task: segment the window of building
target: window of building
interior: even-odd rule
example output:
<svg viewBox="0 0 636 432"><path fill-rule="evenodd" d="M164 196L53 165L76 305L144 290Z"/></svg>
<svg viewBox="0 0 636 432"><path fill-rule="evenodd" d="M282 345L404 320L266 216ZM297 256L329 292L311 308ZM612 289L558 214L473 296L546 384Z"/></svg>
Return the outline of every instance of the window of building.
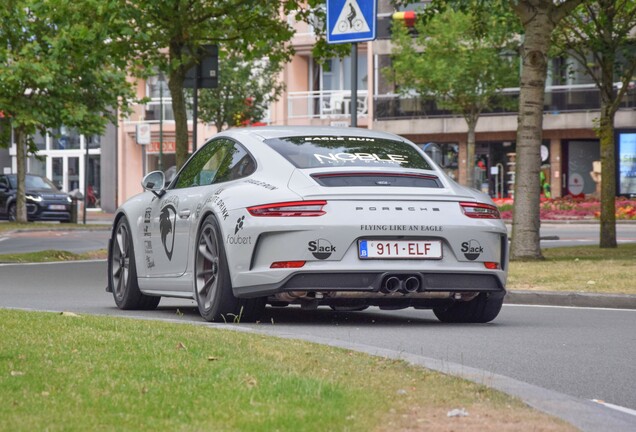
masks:
<svg viewBox="0 0 636 432"><path fill-rule="evenodd" d="M29 156L28 161L28 173L42 176L46 178L46 158L40 158L33 156Z"/></svg>
<svg viewBox="0 0 636 432"><path fill-rule="evenodd" d="M32 138L34 143L38 150L46 150L46 135L42 135L42 133L38 131L32 136Z"/></svg>
<svg viewBox="0 0 636 432"><path fill-rule="evenodd" d="M429 157L439 166L444 170L447 175L456 180L458 179L458 162L459 146L455 143L436 143L430 142L420 146Z"/></svg>
<svg viewBox="0 0 636 432"><path fill-rule="evenodd" d="M63 126L58 129L54 129L51 133L51 150L61 150L80 149L80 135L78 131L67 127Z"/></svg>
<svg viewBox="0 0 636 432"><path fill-rule="evenodd" d="M86 193L86 204L87 208L100 208L101 174L101 155L89 155L87 165L88 169Z"/></svg>
<svg viewBox="0 0 636 432"><path fill-rule="evenodd" d="M163 120L168 121L174 121L174 115L172 107L170 91L168 85L168 80L164 77L158 75L149 78L146 82L146 96L152 99L146 106L146 111L145 116L146 120L155 121L161 121L161 113L163 109Z"/></svg>
<svg viewBox="0 0 636 432"><path fill-rule="evenodd" d="M326 91L345 90L351 90L351 57L346 57L342 59L330 59L321 65L315 61L313 66L320 71L320 77L317 83L314 83L318 90ZM358 78L357 85L358 89L365 90L367 89L368 72L366 55L358 55Z"/></svg>
<svg viewBox="0 0 636 432"><path fill-rule="evenodd" d="M86 145L87 145L89 149L96 149L101 148L101 136L97 135L93 135L95 136L85 137Z"/></svg>

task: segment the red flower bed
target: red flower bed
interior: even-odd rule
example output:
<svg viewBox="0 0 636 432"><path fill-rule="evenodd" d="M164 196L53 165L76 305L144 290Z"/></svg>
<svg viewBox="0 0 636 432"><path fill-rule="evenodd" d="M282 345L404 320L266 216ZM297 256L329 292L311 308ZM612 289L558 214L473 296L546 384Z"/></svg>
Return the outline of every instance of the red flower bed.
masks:
<svg viewBox="0 0 636 432"><path fill-rule="evenodd" d="M565 198L546 199L542 198L540 205L540 216L541 220L592 220L600 218L600 201L595 198L583 198L563 197ZM617 220L636 220L636 200L632 200L618 197L615 202ZM494 200L499 209L503 219L512 219L512 210L514 206L514 201L508 198Z"/></svg>

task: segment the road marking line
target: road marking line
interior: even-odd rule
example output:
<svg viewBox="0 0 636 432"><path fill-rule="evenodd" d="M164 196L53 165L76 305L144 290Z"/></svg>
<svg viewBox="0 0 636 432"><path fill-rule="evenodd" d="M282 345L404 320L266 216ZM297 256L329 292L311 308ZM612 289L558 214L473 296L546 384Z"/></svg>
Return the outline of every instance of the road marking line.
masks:
<svg viewBox="0 0 636 432"><path fill-rule="evenodd" d="M519 304L504 303L504 306L521 307L551 308L574 309L595 310L618 311L625 311L636 312L636 309L632 309L612 308L594 307L570 306L546 305Z"/></svg>
<svg viewBox="0 0 636 432"><path fill-rule="evenodd" d="M612 409L628 414L634 416L636 416L636 410L605 402L601 400L596 399L592 399L592 401Z"/></svg>

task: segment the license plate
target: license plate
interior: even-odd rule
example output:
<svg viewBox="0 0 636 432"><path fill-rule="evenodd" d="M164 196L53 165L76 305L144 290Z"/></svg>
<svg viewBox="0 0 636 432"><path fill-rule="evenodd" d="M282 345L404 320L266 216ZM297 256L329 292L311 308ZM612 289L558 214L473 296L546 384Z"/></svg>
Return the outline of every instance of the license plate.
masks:
<svg viewBox="0 0 636 432"><path fill-rule="evenodd" d="M65 205L57 204L52 204L54 205L49 205L49 209L52 210L66 210L66 206Z"/></svg>
<svg viewBox="0 0 636 432"><path fill-rule="evenodd" d="M437 240L387 240L360 240L358 244L359 248L359 258L365 259L442 259L442 246L441 241Z"/></svg>

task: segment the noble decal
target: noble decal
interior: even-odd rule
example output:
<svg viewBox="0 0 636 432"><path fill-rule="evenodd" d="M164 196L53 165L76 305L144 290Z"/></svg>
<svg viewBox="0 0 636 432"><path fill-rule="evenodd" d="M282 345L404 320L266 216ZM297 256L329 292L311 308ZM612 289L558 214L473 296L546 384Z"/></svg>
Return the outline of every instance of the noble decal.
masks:
<svg viewBox="0 0 636 432"><path fill-rule="evenodd" d="M374 153L346 153L329 153L326 155L318 154L314 154L315 158L322 164L327 163L344 163L348 162L361 161L369 163L384 163L401 164L409 162L407 156L399 155L387 154L385 159Z"/></svg>
<svg viewBox="0 0 636 432"><path fill-rule="evenodd" d="M308 246L308 251L312 253L315 258L322 260L329 258L336 250L335 246L332 245L328 240L324 239L318 239L313 241L309 241Z"/></svg>
<svg viewBox="0 0 636 432"><path fill-rule="evenodd" d="M483 252L483 248L477 240L472 239L467 242L463 242L461 245L461 251L467 259L473 261L477 259Z"/></svg>
<svg viewBox="0 0 636 432"><path fill-rule="evenodd" d="M174 206L169 204L161 209L160 218L160 230L162 243L168 259L171 260L173 252L174 245L176 217L176 210Z"/></svg>

